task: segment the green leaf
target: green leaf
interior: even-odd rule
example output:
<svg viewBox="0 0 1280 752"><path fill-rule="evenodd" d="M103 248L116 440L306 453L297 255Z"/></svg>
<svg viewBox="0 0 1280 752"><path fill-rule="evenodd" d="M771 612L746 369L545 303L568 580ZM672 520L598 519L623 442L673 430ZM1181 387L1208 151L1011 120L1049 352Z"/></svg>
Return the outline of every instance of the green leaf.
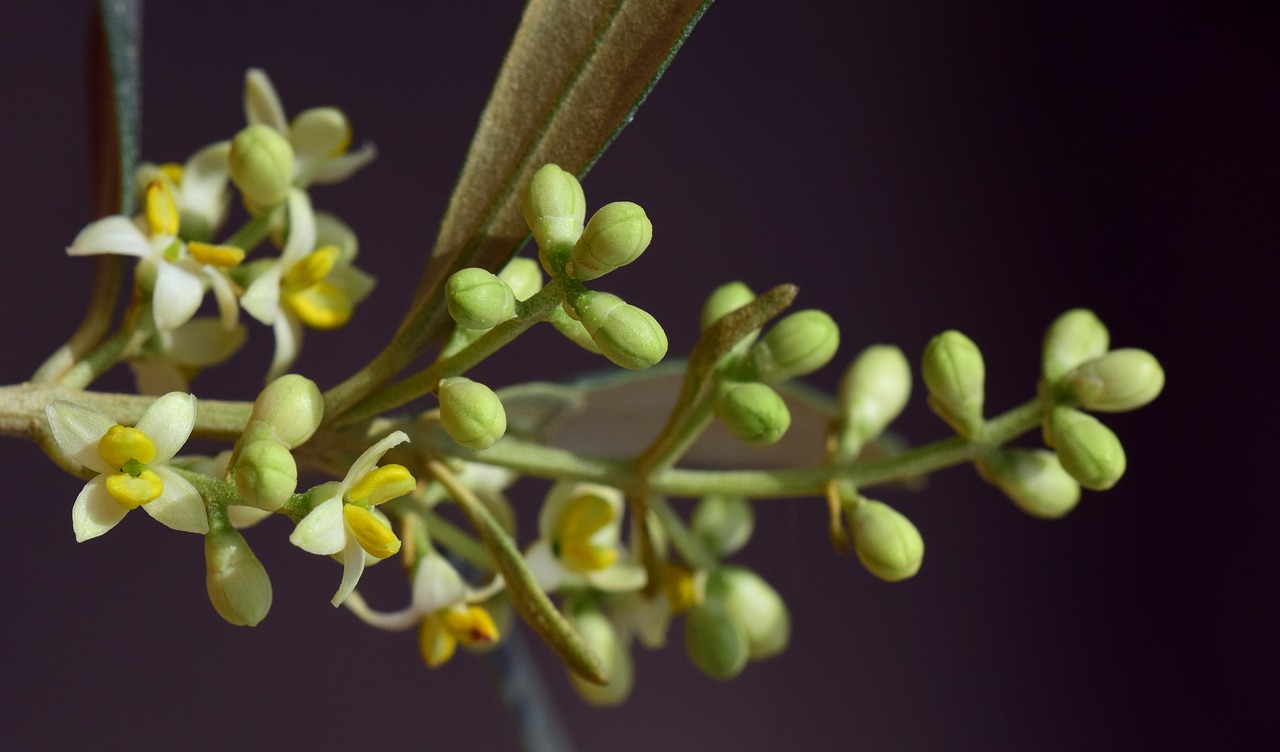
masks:
<svg viewBox="0 0 1280 752"><path fill-rule="evenodd" d="M92 179L97 213L103 215L113 213L132 214L134 207L133 176L138 159L141 106L140 66L141 20L141 0L99 0L94 6L96 32L91 35L90 71Z"/></svg>

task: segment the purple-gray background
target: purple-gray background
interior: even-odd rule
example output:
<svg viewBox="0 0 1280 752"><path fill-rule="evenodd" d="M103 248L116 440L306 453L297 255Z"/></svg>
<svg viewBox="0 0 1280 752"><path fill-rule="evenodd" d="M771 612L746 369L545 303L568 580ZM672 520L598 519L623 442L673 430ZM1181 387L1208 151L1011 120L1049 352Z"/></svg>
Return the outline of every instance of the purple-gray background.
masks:
<svg viewBox="0 0 1280 752"><path fill-rule="evenodd" d="M1089 305L1110 325L1116 345L1150 348L1169 370L1168 390L1150 409L1108 419L1129 449L1129 475L1057 524L1027 519L964 468L938 475L924 494L882 493L915 520L929 544L926 566L912 582L885 586L827 548L822 504L814 500L762 502L757 536L741 557L784 593L795 619L792 648L723 685L703 677L685 659L677 630L666 652L638 652L636 691L622 709L594 710L579 702L546 650L534 647L579 750L719 749L1034 750L1196 748L1262 740L1275 700L1275 489L1266 479L1274 458L1274 316L1261 305L1277 291L1260 252L1274 252L1276 93L1259 21L1214 8L1147 3L723 2L713 5L638 116L584 182L590 206L624 198L642 203L655 223L655 244L637 265L598 284L655 313L679 355L692 344L699 301L715 284L737 276L758 289L787 280L801 286L800 305L828 309L843 325L842 363L871 341L898 342L913 359L938 330L959 327L987 354L992 410L1023 400L1035 382L1040 333L1056 313ZM75 545L68 513L80 483L55 471L32 445L5 442L1 740L6 748L242 749L380 747L514 749L512 730L483 663L465 654L435 673L420 665L412 636L376 633L328 605L339 567L288 546L283 522L249 532L276 585L272 615L254 631L225 626L206 603L200 542L133 514L108 537ZM349 184L314 191L316 204L345 216L362 238L361 262L381 283L347 331L312 335L297 368L329 387L384 344L408 298L522 4L486 3L150 3L144 26L144 157L173 161L240 128L243 68L261 65L272 75L290 114L318 104L340 105L380 158ZM84 77L87 4L12 3L0 11L0 92L5 276L0 383L21 382L79 321L90 266L61 252L88 218ZM512 346L487 380L570 376L593 362L542 334ZM197 396L251 398L270 353L270 333L255 324L242 366L197 380ZM901 429L919 443L943 433L917 398ZM404 596L380 567L388 607ZM833 364L813 379L830 388L840 368ZM122 370L101 388L128 388Z"/></svg>

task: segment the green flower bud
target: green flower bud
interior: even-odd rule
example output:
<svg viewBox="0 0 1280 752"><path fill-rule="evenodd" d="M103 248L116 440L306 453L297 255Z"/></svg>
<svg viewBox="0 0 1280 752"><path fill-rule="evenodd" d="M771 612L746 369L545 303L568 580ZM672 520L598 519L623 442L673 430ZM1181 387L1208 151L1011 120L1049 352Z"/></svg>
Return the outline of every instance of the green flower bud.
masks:
<svg viewBox="0 0 1280 752"><path fill-rule="evenodd" d="M838 394L844 428L853 434L858 445L878 437L906 406L911 390L911 368L900 348L890 345L873 345L863 350L846 371L840 382Z"/></svg>
<svg viewBox="0 0 1280 752"><path fill-rule="evenodd" d="M866 569L878 578L891 582L899 581L914 576L920 568L924 553L924 543L918 530L907 518L884 503L870 500L861 500L845 506L846 520L852 532L855 553Z"/></svg>
<svg viewBox="0 0 1280 752"><path fill-rule="evenodd" d="M297 374L287 374L274 380L260 393L254 403L251 418L269 425L281 442L291 449L300 446L312 436L319 426L323 415L323 397L315 382Z"/></svg>
<svg viewBox="0 0 1280 752"><path fill-rule="evenodd" d="M233 625L256 626L268 614L272 601L272 589L267 572L243 538L230 524L224 522L211 528L204 541L207 592L211 603L220 616Z"/></svg>
<svg viewBox="0 0 1280 752"><path fill-rule="evenodd" d="M284 505L295 492L297 487L297 465L288 448L276 440L265 438L250 441L242 446L236 460L235 477L237 489L242 499L247 505L266 511L275 511Z"/></svg>
<svg viewBox="0 0 1280 752"><path fill-rule="evenodd" d="M784 400L769 386L756 382L729 385L720 395L715 406L716 414L734 436L747 443L765 446L773 444L780 440L790 425L791 417Z"/></svg>
<svg viewBox="0 0 1280 752"><path fill-rule="evenodd" d="M1046 438L1055 450L1064 469L1084 487L1096 491L1108 490L1121 478L1126 468L1126 458L1122 445L1114 433L1094 417L1073 408L1059 406L1054 408L1050 413L1046 427Z"/></svg>
<svg viewBox="0 0 1280 752"><path fill-rule="evenodd" d="M232 139L229 160L230 175L233 182L243 195L248 205L257 209L273 207L286 199L292 184L294 171L294 155L288 140L272 127L264 124L253 124L243 129Z"/></svg>
<svg viewBox="0 0 1280 752"><path fill-rule="evenodd" d="M552 310L549 320L560 333L584 349L594 354L601 354L601 350L596 344L582 322L574 318L562 307L558 307Z"/></svg>
<svg viewBox="0 0 1280 752"><path fill-rule="evenodd" d="M619 705L630 695L634 682L634 671L632 659L628 648L610 620L592 606L570 610L567 616L570 624L601 662L608 683L602 686L588 681L571 672L570 679L575 689L584 700L595 706L608 707Z"/></svg>
<svg viewBox="0 0 1280 752"><path fill-rule="evenodd" d="M615 295L588 290L572 302L580 320L602 354L614 363L622 367L635 370L652 367L666 355L668 340L661 326L651 315L639 308L626 303Z"/></svg>
<svg viewBox="0 0 1280 752"><path fill-rule="evenodd" d="M981 353L974 342L958 331L950 330L932 338L925 348L922 360L922 376L929 393L928 401L931 408L959 434L971 439L976 437L983 425L983 414L985 367Z"/></svg>
<svg viewBox="0 0 1280 752"><path fill-rule="evenodd" d="M1102 412L1124 412L1144 406L1156 398L1164 387L1165 376L1162 368L1154 356L1144 350L1128 348L1111 351L1100 357L1087 361L1068 372L1058 381L1056 391L1064 399L1088 410Z"/></svg>
<svg viewBox="0 0 1280 752"><path fill-rule="evenodd" d="M1102 356L1108 351L1110 342L1108 330L1094 313L1086 309L1073 309L1059 316L1050 326L1045 335L1042 350L1042 370L1045 380L1050 384L1055 384L1067 372L1086 361Z"/></svg>
<svg viewBox="0 0 1280 752"><path fill-rule="evenodd" d="M701 312L701 330L705 331L722 317L755 300L756 296L747 285L739 281L735 281L717 287L710 295L705 302Z"/></svg>
<svg viewBox="0 0 1280 752"><path fill-rule="evenodd" d="M754 572L741 567L724 567L711 577L721 579L724 585L723 600L725 611L743 626L747 639L750 660L762 660L781 653L788 645L790 632L790 622L789 613L784 602L776 590Z"/></svg>
<svg viewBox="0 0 1280 752"><path fill-rule="evenodd" d="M541 290L543 286L542 273L537 262L531 259L520 257L515 257L510 260L502 270L498 273L498 277L510 287L517 301L523 302Z"/></svg>
<svg viewBox="0 0 1280 752"><path fill-rule="evenodd" d="M997 450L976 460L975 467L984 479L1002 490L1018 508L1030 515L1046 519L1058 519L1074 509L1080 498L1080 487L1076 480L1065 471L1055 454L1049 451L1014 448Z"/></svg>
<svg viewBox="0 0 1280 752"><path fill-rule="evenodd" d="M790 314L776 324L751 348L746 357L744 368L746 379L771 383L809 374L825 365L834 357L839 345L839 331L837 325L828 314L815 308Z"/></svg>
<svg viewBox="0 0 1280 752"><path fill-rule="evenodd" d="M489 329L515 316L515 297L512 290L497 275L476 266L459 270L450 276L446 284L446 300L450 315L460 326L474 330L484 330Z"/></svg>
<svg viewBox="0 0 1280 752"><path fill-rule="evenodd" d="M717 556L724 557L735 553L746 545L754 531L754 512L751 503L746 497L716 495L703 498L694 508L691 519L692 532Z"/></svg>
<svg viewBox="0 0 1280 752"><path fill-rule="evenodd" d="M549 275L562 269L570 250L583 232L586 210L585 197L581 186L575 176L553 164L546 164L535 173L526 192L522 208L524 217L539 247L540 261Z"/></svg>
<svg viewBox="0 0 1280 752"><path fill-rule="evenodd" d="M726 680L734 678L743 670L750 656L750 647L745 627L740 620L729 615L720 595L714 597L708 592L708 597L703 603L693 606L685 617L685 644L687 652L694 663L702 672L717 680Z"/></svg>
<svg viewBox="0 0 1280 752"><path fill-rule="evenodd" d="M570 277L581 280L595 279L613 270L631 263L645 251L652 239L652 224L641 207L631 202L614 202L605 205L592 216L572 249L571 262L565 269Z"/></svg>
<svg viewBox="0 0 1280 752"><path fill-rule="evenodd" d="M507 425L505 410L498 396L485 385L463 377L450 377L443 380L439 388L440 414L443 427L453 440L465 447L477 450L487 449L497 442L505 433Z"/></svg>

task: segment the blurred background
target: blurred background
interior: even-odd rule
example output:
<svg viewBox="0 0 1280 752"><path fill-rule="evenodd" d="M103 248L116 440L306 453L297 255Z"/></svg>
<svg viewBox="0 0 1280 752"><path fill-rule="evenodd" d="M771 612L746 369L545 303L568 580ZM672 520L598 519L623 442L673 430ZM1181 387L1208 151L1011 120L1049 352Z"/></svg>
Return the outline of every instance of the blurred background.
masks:
<svg viewBox="0 0 1280 752"><path fill-rule="evenodd" d="M589 207L624 198L642 204L655 224L655 242L640 262L596 285L654 313L680 355L693 344L701 299L721 281L800 285L799 306L826 309L842 324L842 354L811 381L832 389L844 364L868 343L899 343L916 364L925 341L948 327L965 331L985 352L992 412L1020 403L1034 390L1042 330L1064 309L1089 306L1110 326L1114 345L1151 349L1169 373L1165 395L1141 412L1105 418L1127 446L1130 470L1114 491L1087 495L1069 517L1051 524L1024 516L966 467L936 475L925 492L877 492L914 520L928 542L925 566L913 581L888 586L829 550L820 500L761 501L756 536L738 559L770 580L791 606L792 647L724 685L702 676L685 657L678 624L664 652L637 651L635 693L620 709L596 710L579 701L550 652L531 646L578 750L770 750L798 747L904 750L1186 749L1263 741L1276 694L1276 503L1261 481L1274 461L1275 280L1263 255L1276 252L1275 53L1259 22L1210 4L865 2L714 3L638 115L584 181ZM256 749L420 746L516 749L488 664L464 654L437 672L421 665L412 634L378 633L328 605L340 568L290 547L283 519L248 532L276 587L272 615L253 631L226 626L206 602L201 542L132 515L111 535L77 546L68 515L81 483L57 471L32 445L5 440L5 550L0 735L11 748ZM520 2L327 4L239 1L145 5L143 158L174 162L240 128L243 70L266 68L291 114L319 104L341 106L380 158L350 182L313 191L315 205L342 215L361 237L360 266L379 277L379 288L345 331L310 334L296 369L331 387L383 346L405 307L522 6ZM17 2L0 9L0 140L5 224L0 383L22 382L80 321L91 265L62 253L89 216L85 74L90 4ZM493 387L530 378L570 378L607 364L542 331L509 347L483 376ZM251 322L250 343L237 361L194 382L199 397L252 398L271 355L271 333ZM915 444L945 435L918 395L898 429ZM373 570L386 608L408 597L395 566ZM117 369L99 388L131 389L128 371ZM536 510L539 487L518 490L516 506Z"/></svg>

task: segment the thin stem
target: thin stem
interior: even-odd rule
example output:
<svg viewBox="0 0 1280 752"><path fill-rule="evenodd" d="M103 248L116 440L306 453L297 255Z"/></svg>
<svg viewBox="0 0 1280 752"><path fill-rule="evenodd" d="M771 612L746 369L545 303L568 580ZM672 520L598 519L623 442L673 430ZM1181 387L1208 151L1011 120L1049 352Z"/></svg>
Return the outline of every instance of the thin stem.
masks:
<svg viewBox="0 0 1280 752"><path fill-rule="evenodd" d="M274 211L267 211L250 219L225 241L224 244L238 247L248 252L258 245L267 235L271 228Z"/></svg>
<svg viewBox="0 0 1280 752"><path fill-rule="evenodd" d="M98 344L106 333L112 320L121 281L124 257L110 254L104 254L94 257L93 278L89 303L81 323L65 344L48 357L31 378L35 382L53 382L59 380L89 349Z"/></svg>
<svg viewBox="0 0 1280 752"><path fill-rule="evenodd" d="M682 519L674 510L664 497L652 497L648 506L658 517L670 537L672 543L689 565L694 569L708 571L715 568L717 564L716 558L689 529Z"/></svg>
<svg viewBox="0 0 1280 752"><path fill-rule="evenodd" d="M123 359L143 339L150 334L152 327L150 316L150 303L141 297L141 293L135 288L133 298L117 331L101 343L91 352L81 358L65 372L60 381L67 386L82 390Z"/></svg>

